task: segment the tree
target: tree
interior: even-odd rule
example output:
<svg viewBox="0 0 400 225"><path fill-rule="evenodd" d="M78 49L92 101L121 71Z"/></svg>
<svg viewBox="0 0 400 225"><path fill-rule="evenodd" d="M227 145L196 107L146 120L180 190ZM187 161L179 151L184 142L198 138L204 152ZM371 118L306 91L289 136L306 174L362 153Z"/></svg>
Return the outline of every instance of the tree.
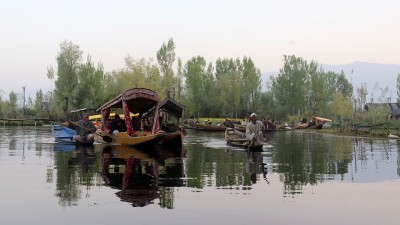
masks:
<svg viewBox="0 0 400 225"><path fill-rule="evenodd" d="M341 92L336 92L334 95L333 101L328 105L328 108L332 115L339 119L341 122L350 120L353 113L352 102L350 97L346 96Z"/></svg>
<svg viewBox="0 0 400 225"><path fill-rule="evenodd" d="M73 93L74 98L71 102L74 108L97 108L100 104L106 100L104 96L104 77L103 66L100 62L97 67L92 63L90 55L89 57L88 55L86 63L80 65L78 71L78 80L77 85Z"/></svg>
<svg viewBox="0 0 400 225"><path fill-rule="evenodd" d="M184 80L183 69L182 62L180 58L178 58L177 74L176 85L176 98L177 100L181 100L183 96L183 78Z"/></svg>
<svg viewBox="0 0 400 225"><path fill-rule="evenodd" d="M242 65L241 70L242 68L243 90L243 98L244 96L243 102L248 102L247 107L246 109L251 111L254 112L259 107L261 94L261 73L259 69L255 67L254 63L251 58L244 57L242 61Z"/></svg>
<svg viewBox="0 0 400 225"><path fill-rule="evenodd" d="M78 84L78 75L77 75L82 56L82 52L79 46L72 43L72 42L65 41L60 44L60 51L57 56L58 69L57 74L57 79L55 82L55 97L58 103L63 109L65 116L70 108L70 103L72 99L71 93L73 93Z"/></svg>
<svg viewBox="0 0 400 225"><path fill-rule="evenodd" d="M368 95L366 83L361 83L361 87L357 89L358 97L358 103L359 107L358 109L361 110L362 110L362 109L366 103L366 99L367 93ZM357 111L357 103L356 105L356 109Z"/></svg>
<svg viewBox="0 0 400 225"><path fill-rule="evenodd" d="M12 91L11 91L9 95L9 116L12 118L17 118L18 115L17 110L17 105L18 97L16 93Z"/></svg>
<svg viewBox="0 0 400 225"><path fill-rule="evenodd" d="M36 92L36 95L34 105L34 110L37 115L41 113L42 108L41 106L44 99L44 96L42 91L40 88L40 90Z"/></svg>
<svg viewBox="0 0 400 225"><path fill-rule="evenodd" d="M223 115L234 117L237 117L240 105L241 105L241 90L242 88L241 75L239 70L240 60L228 59L227 58L223 59L218 58L216 62L215 72L216 84L216 96L221 96L217 99L219 100L218 107L220 111L222 111Z"/></svg>
<svg viewBox="0 0 400 225"><path fill-rule="evenodd" d="M398 73L397 80L397 86L396 84L397 88L397 103L400 103L400 73Z"/></svg>
<svg viewBox="0 0 400 225"><path fill-rule="evenodd" d="M280 106L279 110L280 114L285 115L304 114L306 110L306 99L308 99L303 96L308 96L309 92L308 91L310 84L308 73L308 65L306 61L293 55L289 56L285 55L283 68L281 69L279 74L276 78L272 80L272 90L274 93L277 105Z"/></svg>
<svg viewBox="0 0 400 225"><path fill-rule="evenodd" d="M163 43L163 44L157 53L157 60L160 66L160 70L162 75L162 79L161 81L162 85L164 94L170 97L175 97L176 93L175 94L176 88L176 82L174 76L173 70L172 69L172 65L175 60L175 46L174 42L172 38L170 38L167 44Z"/></svg>
<svg viewBox="0 0 400 225"><path fill-rule="evenodd" d="M207 99L204 98L204 91L203 87L204 81L206 74L206 62L204 58L200 56L198 56L190 59L185 65L183 73L186 79L185 82L187 98L188 101L186 105L187 105L190 111L189 111L192 115L199 116L200 112L200 108Z"/></svg>

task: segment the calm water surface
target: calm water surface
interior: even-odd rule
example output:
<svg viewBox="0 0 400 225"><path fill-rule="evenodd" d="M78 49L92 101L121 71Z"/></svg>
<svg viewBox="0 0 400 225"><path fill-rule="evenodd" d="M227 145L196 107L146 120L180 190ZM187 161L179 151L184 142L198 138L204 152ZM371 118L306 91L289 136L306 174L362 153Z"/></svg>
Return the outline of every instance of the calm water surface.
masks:
<svg viewBox="0 0 400 225"><path fill-rule="evenodd" d="M400 190L399 168L400 160L398 152L400 142L396 140L368 139L349 137L342 137L314 132L295 131L277 132L267 135L268 143L263 152L250 153L226 146L222 133L206 133L189 131L184 144L184 152L173 149L138 149L108 145L97 145L91 147L58 146L50 135L50 127L0 127L0 208L2 224L87 224L164 224L168 225L185 224L325 224L400 224ZM126 168L131 168L132 173L125 173Z"/></svg>

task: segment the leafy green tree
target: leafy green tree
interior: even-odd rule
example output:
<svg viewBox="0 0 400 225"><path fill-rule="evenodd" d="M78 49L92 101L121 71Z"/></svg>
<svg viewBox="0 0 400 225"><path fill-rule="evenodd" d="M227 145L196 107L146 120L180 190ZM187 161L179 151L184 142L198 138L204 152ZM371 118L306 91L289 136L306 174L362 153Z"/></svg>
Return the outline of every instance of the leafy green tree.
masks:
<svg viewBox="0 0 400 225"><path fill-rule="evenodd" d="M76 108L97 108L101 103L105 101L104 92L104 77L103 66L100 62L97 67L92 63L90 55L89 57L88 55L86 63L80 65L78 71L78 82L73 94L74 98L73 97L72 105Z"/></svg>
<svg viewBox="0 0 400 225"><path fill-rule="evenodd" d="M240 107L242 83L241 76L239 69L238 62L240 65L240 60L228 59L222 59L218 58L216 62L215 72L216 84L216 96L220 96L219 97L218 109L222 112L224 116L237 117Z"/></svg>
<svg viewBox="0 0 400 225"><path fill-rule="evenodd" d="M215 93L215 80L213 72L214 70L212 63L209 63L207 67L206 73L204 73L204 76L202 80L202 87L203 97L202 104L200 108L200 112L205 116L208 117L215 116L219 117L220 115L220 109L218 106L218 98L216 98Z"/></svg>
<svg viewBox="0 0 400 225"><path fill-rule="evenodd" d="M247 107L246 110L254 112L258 108L260 104L261 90L261 73L260 71L255 65L251 58L244 57L242 61L242 66L243 92L243 97L244 95L243 103L248 103L244 105L248 106Z"/></svg>
<svg viewBox="0 0 400 225"><path fill-rule="evenodd" d="M183 71L182 61L179 57L178 59L177 73L176 86L176 98L177 100L181 100L183 96L184 92L183 87L183 82L184 78Z"/></svg>
<svg viewBox="0 0 400 225"><path fill-rule="evenodd" d="M167 96L175 98L176 94L176 82L172 68L173 63L175 60L175 46L174 42L172 38L170 38L167 44L163 43L161 47L157 52L157 60L160 66L160 71L162 75L161 84L163 88L164 88L163 93Z"/></svg>
<svg viewBox="0 0 400 225"><path fill-rule="evenodd" d="M137 59L136 60L129 56L125 58L126 67L122 69L113 71L110 73L105 75L105 79L104 83L105 87L105 98L108 100L114 97L122 92L127 90L133 88L141 87L148 88L157 92L163 97L162 90L160 83L161 78L157 64L155 64L153 60Z"/></svg>
<svg viewBox="0 0 400 225"><path fill-rule="evenodd" d="M306 100L304 96L308 96L309 83L310 83L308 75L308 65L306 61L293 55L287 56L285 54L283 68L281 69L279 74L276 78L272 80L272 90L274 93L277 104L281 106L280 110L281 115L305 114Z"/></svg>
<svg viewBox="0 0 400 225"><path fill-rule="evenodd" d="M352 101L350 97L346 96L341 92L336 92L334 95L333 101L328 105L328 109L333 117L339 119L339 121L343 123L345 121L350 121L353 114L353 110Z"/></svg>
<svg viewBox="0 0 400 225"><path fill-rule="evenodd" d="M310 63L306 65L307 71L310 87L309 86L306 102L307 102L306 106L310 111L311 115L316 115L320 114L322 110L326 108L328 97L330 95L328 87L327 76L322 70L318 71L318 65L315 61L311 61Z"/></svg>
<svg viewBox="0 0 400 225"><path fill-rule="evenodd" d="M41 113L42 107L41 108L42 103L44 100L44 96L42 91L40 88L40 90L36 92L36 95L34 105L34 110L37 116L38 115Z"/></svg>
<svg viewBox="0 0 400 225"><path fill-rule="evenodd" d="M72 42L65 41L60 44L60 51L57 56L58 69L57 74L57 79L55 82L55 98L58 104L63 110L66 115L71 106L70 105L73 98L72 94L75 90L78 85L78 68L79 68L82 56L82 52L79 46L72 43Z"/></svg>
<svg viewBox="0 0 400 225"><path fill-rule="evenodd" d="M400 103L400 73L398 73L397 80L397 86L396 84L397 90L397 103Z"/></svg>
<svg viewBox="0 0 400 225"><path fill-rule="evenodd" d="M353 87L351 83L347 80L343 71L341 71L341 73L337 75L336 76L336 91L338 91L342 92L343 95L347 97L351 97L353 94Z"/></svg>
<svg viewBox="0 0 400 225"><path fill-rule="evenodd" d="M17 106L18 97L16 93L12 91L11 91L9 95L9 113L8 111L9 115L7 115L11 118L16 118L18 117Z"/></svg>
<svg viewBox="0 0 400 225"><path fill-rule="evenodd" d="M201 105L202 107L204 101L208 101L204 97L204 90L202 85L204 84L204 78L207 72L206 67L207 64L204 58L200 56L198 56L190 59L185 65L183 73L185 77L185 82L187 98L188 102L186 104L190 110L189 113L195 116L199 117L200 111Z"/></svg>

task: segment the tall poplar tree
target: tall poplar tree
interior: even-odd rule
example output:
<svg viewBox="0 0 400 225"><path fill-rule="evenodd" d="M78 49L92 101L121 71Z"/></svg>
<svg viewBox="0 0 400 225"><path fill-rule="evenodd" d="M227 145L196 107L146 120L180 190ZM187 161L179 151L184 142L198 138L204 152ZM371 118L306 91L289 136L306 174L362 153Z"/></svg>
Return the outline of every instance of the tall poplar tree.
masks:
<svg viewBox="0 0 400 225"><path fill-rule="evenodd" d="M197 56L190 59L185 65L183 73L185 77L185 82L187 98L188 101L187 104L191 114L199 118L200 112L200 108L207 99L205 99L203 86L205 77L207 72L206 69L207 64L204 58L200 56Z"/></svg>
<svg viewBox="0 0 400 225"><path fill-rule="evenodd" d="M163 43L161 47L157 52L157 60L160 66L160 71L162 75L162 80L161 82L164 89L163 91L166 96L175 98L176 94L177 86L177 84L175 80L174 73L172 67L173 63L175 60L175 46L174 42L172 38L170 38L167 44Z"/></svg>
<svg viewBox="0 0 400 225"><path fill-rule="evenodd" d="M82 52L79 46L74 44L69 41L65 41L60 44L60 50L57 56L58 69L57 72L57 79L55 82L55 97L58 104L63 110L65 115L67 115L73 97L71 93L73 93L78 84L78 70L82 57Z"/></svg>

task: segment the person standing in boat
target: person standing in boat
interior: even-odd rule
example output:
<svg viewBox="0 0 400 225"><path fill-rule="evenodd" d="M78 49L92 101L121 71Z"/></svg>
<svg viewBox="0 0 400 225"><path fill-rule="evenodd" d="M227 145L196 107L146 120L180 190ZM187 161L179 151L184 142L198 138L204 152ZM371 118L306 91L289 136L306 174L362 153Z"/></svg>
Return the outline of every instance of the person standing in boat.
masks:
<svg viewBox="0 0 400 225"><path fill-rule="evenodd" d="M93 123L89 120L89 116L88 114L84 114L82 120L78 121L77 124L74 124L74 128L78 134L73 136L73 140L79 142L86 141L90 141L94 140L94 134L93 134L96 130L96 128Z"/></svg>
<svg viewBox="0 0 400 225"><path fill-rule="evenodd" d="M263 131L266 129L261 121L257 120L257 115L254 113L253 112L250 116L250 122L247 124L246 129L246 138L250 143L254 145L261 144L263 141Z"/></svg>

